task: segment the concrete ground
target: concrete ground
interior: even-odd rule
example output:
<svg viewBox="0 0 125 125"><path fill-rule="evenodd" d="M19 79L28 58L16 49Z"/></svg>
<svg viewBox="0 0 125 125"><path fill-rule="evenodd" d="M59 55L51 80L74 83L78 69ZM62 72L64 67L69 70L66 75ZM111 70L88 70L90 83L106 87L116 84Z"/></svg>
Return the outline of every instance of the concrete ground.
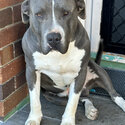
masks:
<svg viewBox="0 0 125 125"><path fill-rule="evenodd" d="M116 105L109 99L104 97L93 96L91 97L94 102L95 107L99 110L99 116L97 120L93 121L90 120L85 117L84 112L84 108L81 104L78 108L76 116L76 125L125 125L125 113ZM43 120L41 124L42 125L60 125L61 119L61 117L64 111L65 106L59 106L47 101L44 97L41 97L42 107L43 112L44 116ZM6 122L4 123L0 123L0 125L24 125L25 122L28 116L29 111L29 109L30 111L29 104L28 105L23 108L23 109L18 112Z"/></svg>

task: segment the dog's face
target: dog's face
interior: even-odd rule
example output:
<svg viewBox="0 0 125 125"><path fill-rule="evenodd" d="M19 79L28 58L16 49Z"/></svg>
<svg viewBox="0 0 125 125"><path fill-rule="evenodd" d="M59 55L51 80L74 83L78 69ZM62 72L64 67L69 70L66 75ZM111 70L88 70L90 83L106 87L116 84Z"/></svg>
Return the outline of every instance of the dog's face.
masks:
<svg viewBox="0 0 125 125"><path fill-rule="evenodd" d="M23 22L26 23L29 21L30 23L30 27L35 34L37 38L41 48L41 50L43 54L47 54L51 51L54 50L58 51L63 54L67 52L69 43L71 41L74 39L74 34L75 34L78 22L78 16L82 17L80 18L85 18L85 5L84 0L25 0L22 5L22 14Z"/></svg>

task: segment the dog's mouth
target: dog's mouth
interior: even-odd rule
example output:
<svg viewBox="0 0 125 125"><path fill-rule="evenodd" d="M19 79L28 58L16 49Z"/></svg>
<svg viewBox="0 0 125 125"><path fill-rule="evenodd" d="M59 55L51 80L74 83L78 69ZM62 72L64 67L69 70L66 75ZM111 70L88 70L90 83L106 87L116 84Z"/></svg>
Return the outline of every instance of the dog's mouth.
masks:
<svg viewBox="0 0 125 125"><path fill-rule="evenodd" d="M66 47L62 44L50 45L49 43L47 44L48 48L48 53L51 52L56 51L62 54L65 54L67 52L68 48L69 47Z"/></svg>
<svg viewBox="0 0 125 125"><path fill-rule="evenodd" d="M58 44L48 44L50 43L47 44L51 52L52 51L57 51L61 52L60 47L62 45Z"/></svg>

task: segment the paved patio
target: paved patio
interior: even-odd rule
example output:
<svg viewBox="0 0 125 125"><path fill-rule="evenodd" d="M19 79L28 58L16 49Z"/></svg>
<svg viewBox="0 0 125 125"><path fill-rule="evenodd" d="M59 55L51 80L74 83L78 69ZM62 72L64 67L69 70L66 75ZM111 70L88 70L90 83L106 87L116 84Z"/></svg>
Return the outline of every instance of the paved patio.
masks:
<svg viewBox="0 0 125 125"><path fill-rule="evenodd" d="M87 119L84 114L84 110L83 106L79 106L77 111L76 118L76 124L79 125L125 125L125 113L109 99L104 97L94 96L90 97L93 99L94 103L94 104L99 111L99 116L97 120L93 121ZM42 123L42 125L60 125L61 119L61 117L64 111L65 106L59 106L47 101L44 97L41 97L42 107L43 112L44 116ZM0 125L24 125L25 122L28 116L28 115L30 108L28 103L23 109L18 112L6 122L4 123L0 123Z"/></svg>

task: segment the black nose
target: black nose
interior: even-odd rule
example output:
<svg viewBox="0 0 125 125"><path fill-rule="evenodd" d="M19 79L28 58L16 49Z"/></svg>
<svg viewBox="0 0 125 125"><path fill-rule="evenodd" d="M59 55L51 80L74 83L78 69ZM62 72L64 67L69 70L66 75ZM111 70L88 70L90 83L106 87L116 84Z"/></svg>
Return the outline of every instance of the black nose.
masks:
<svg viewBox="0 0 125 125"><path fill-rule="evenodd" d="M56 44L60 43L61 39L61 34L59 33L49 33L47 36L48 43L51 45L52 44Z"/></svg>

